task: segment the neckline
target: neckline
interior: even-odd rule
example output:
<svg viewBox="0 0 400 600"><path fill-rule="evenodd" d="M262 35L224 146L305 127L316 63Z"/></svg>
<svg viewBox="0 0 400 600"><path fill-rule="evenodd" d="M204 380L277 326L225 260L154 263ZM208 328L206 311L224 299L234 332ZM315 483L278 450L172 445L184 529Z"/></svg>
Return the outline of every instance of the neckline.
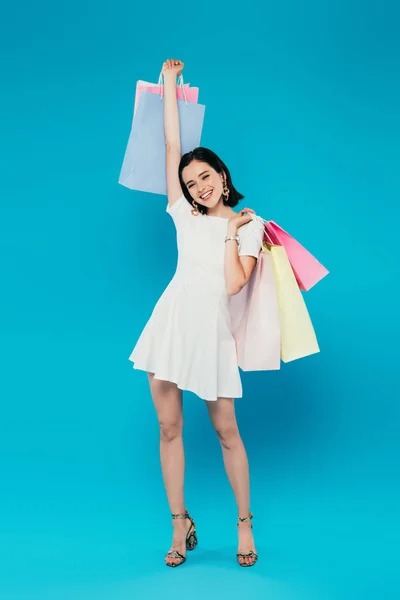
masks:
<svg viewBox="0 0 400 600"><path fill-rule="evenodd" d="M205 216L210 218L222 220L226 220L225 221L230 219L230 217L221 217L216 215L212 215L206 214ZM236 212L235 214L237 214Z"/></svg>

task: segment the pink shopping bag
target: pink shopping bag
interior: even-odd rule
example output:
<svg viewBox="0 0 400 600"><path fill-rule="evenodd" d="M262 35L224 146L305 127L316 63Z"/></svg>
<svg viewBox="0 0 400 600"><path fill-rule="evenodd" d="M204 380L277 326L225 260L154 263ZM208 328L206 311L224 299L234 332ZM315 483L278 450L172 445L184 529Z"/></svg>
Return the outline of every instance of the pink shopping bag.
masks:
<svg viewBox="0 0 400 600"><path fill-rule="evenodd" d="M163 95L164 87L161 82L161 75L157 84L153 83L149 83L141 80L137 81L136 88L134 108L134 115L135 115L142 91L144 91L156 94ZM186 99L189 102L198 103L199 88L190 88L190 84L183 84L183 78L180 77L179 85L177 87L177 99L182 100Z"/></svg>
<svg viewBox="0 0 400 600"><path fill-rule="evenodd" d="M232 330L236 345L238 364L243 371L276 370L280 369L281 343L279 309L273 268L270 250L265 245L259 256L257 264L247 285L236 295L230 297L230 309Z"/></svg>
<svg viewBox="0 0 400 600"><path fill-rule="evenodd" d="M273 221L264 221L265 225L265 229L269 236L273 243L284 247L299 286L301 290L306 291L310 290L313 286L326 276L329 272L314 256L286 231Z"/></svg>

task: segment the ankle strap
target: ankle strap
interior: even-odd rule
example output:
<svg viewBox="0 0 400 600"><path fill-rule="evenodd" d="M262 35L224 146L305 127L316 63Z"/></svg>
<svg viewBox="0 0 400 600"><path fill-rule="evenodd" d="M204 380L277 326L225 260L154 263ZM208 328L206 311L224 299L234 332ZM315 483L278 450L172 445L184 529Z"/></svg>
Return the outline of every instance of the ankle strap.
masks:
<svg viewBox="0 0 400 600"><path fill-rule="evenodd" d="M243 517L245 518L239 517L238 516L238 521L241 522L251 522L253 518L253 517L252 513L249 513L248 517Z"/></svg>
<svg viewBox="0 0 400 600"><path fill-rule="evenodd" d="M185 511L185 513L179 513L173 514L171 515L173 520L176 519L184 519L189 518L189 514L188 511Z"/></svg>

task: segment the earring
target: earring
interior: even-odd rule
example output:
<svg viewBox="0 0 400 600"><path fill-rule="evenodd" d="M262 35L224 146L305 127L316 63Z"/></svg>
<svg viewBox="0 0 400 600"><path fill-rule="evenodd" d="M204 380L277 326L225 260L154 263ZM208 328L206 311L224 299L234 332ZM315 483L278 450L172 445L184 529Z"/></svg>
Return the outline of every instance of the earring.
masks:
<svg viewBox="0 0 400 600"><path fill-rule="evenodd" d="M224 197L225 195L225 199L226 203L228 201L230 192L228 187L226 183L227 182L224 182L223 193Z"/></svg>
<svg viewBox="0 0 400 600"><path fill-rule="evenodd" d="M193 216L197 216L199 215L198 206L196 202L196 201L193 200L192 206L193 204L193 210L192 208L191 212Z"/></svg>

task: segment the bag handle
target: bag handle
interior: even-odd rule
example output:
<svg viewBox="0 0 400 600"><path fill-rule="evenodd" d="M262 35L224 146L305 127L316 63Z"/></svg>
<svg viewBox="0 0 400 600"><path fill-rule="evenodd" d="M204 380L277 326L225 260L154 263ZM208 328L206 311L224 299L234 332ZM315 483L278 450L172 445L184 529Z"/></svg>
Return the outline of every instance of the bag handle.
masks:
<svg viewBox="0 0 400 600"><path fill-rule="evenodd" d="M183 97L185 102L185 105L188 106L187 98L185 89L184 84L183 76L182 73L179 77L178 84L181 88ZM162 71L159 77L158 84L160 87L160 101L162 101L164 93L163 92L164 88L162 83L163 77Z"/></svg>
<svg viewBox="0 0 400 600"><path fill-rule="evenodd" d="M269 232L268 233L267 224L268 222L261 217L252 213L250 213L251 216L254 222L262 223L264 227L263 232L264 230L264 239L260 239L261 246L262 246L264 241L271 246L276 245L273 240Z"/></svg>

